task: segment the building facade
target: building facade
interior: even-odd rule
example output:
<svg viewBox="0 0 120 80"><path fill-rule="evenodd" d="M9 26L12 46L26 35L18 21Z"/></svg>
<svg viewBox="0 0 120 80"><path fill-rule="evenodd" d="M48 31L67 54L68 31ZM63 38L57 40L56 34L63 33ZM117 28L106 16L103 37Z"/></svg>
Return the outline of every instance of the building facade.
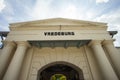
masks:
<svg viewBox="0 0 120 80"><path fill-rule="evenodd" d="M87 21L77 20L58 18L53 18L55 19L50 19L34 21L15 23L10 24L10 31L4 41L4 46L2 50L0 52L0 80L119 80L120 78L120 54L118 50L114 47L113 42L114 41L108 31L106 31L107 27L106 23L95 22Z"/></svg>

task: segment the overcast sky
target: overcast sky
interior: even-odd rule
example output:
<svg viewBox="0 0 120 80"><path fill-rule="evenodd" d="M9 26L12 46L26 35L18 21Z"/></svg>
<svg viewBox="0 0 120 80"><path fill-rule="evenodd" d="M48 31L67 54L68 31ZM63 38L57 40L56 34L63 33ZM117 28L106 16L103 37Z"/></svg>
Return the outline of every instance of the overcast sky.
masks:
<svg viewBox="0 0 120 80"><path fill-rule="evenodd" d="M117 30L118 32L118 34L113 37L116 39L115 45L118 46L120 46L120 0L0 0L0 31L4 31L9 30L8 25L9 27L9 23L18 22L29 21L33 20L37 20L49 18L58 18L56 17L67 18L83 20L94 21L103 22L107 22L109 27L108 26L108 30Z"/></svg>

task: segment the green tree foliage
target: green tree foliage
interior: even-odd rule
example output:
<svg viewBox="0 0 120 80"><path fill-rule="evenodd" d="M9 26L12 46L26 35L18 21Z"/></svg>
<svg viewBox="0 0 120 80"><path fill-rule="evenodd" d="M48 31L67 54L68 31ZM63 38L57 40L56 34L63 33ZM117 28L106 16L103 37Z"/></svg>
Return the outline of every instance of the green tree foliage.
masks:
<svg viewBox="0 0 120 80"><path fill-rule="evenodd" d="M65 75L61 74L54 74L51 78L51 80L67 80Z"/></svg>

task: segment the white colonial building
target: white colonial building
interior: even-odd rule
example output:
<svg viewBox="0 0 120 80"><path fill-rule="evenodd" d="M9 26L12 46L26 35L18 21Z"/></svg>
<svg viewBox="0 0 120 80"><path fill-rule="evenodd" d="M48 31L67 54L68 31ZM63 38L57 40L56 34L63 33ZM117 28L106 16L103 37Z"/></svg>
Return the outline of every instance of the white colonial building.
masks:
<svg viewBox="0 0 120 80"><path fill-rule="evenodd" d="M10 32L6 35L7 33L2 36L7 36L5 40L3 41L4 45L4 46L0 51L0 80L120 80L120 52L115 48L113 44L113 40L110 34L114 34L114 32L110 32L106 31L107 29L107 24L105 23L87 21L77 20L58 18L53 18L55 19L50 19L34 21L15 23L10 24Z"/></svg>

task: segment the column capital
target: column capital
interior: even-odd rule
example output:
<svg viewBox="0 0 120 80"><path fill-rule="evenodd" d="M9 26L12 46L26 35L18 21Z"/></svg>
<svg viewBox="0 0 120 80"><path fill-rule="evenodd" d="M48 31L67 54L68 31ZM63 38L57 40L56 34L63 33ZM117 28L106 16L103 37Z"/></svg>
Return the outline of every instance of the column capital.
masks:
<svg viewBox="0 0 120 80"><path fill-rule="evenodd" d="M113 41L115 40L104 40L102 43L102 45L106 45L111 44L113 45Z"/></svg>
<svg viewBox="0 0 120 80"><path fill-rule="evenodd" d="M31 47L31 45L26 41L17 41L17 43L16 41L17 45L26 46L27 47Z"/></svg>
<svg viewBox="0 0 120 80"><path fill-rule="evenodd" d="M88 45L88 46L97 45L101 45L101 42L103 41L99 40L92 40Z"/></svg>
<svg viewBox="0 0 120 80"><path fill-rule="evenodd" d="M17 44L13 41L4 41L5 46L11 46L15 47L16 45Z"/></svg>

